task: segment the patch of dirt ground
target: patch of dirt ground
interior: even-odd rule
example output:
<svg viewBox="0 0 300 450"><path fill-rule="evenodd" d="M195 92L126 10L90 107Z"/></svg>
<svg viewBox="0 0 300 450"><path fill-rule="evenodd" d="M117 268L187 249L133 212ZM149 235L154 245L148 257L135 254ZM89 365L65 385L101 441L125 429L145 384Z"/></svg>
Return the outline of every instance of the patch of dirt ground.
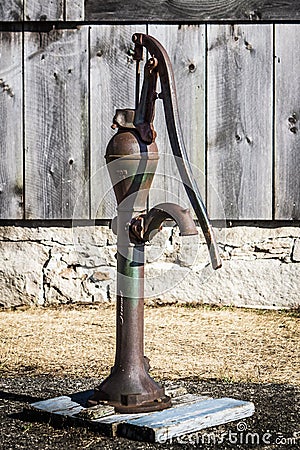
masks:
<svg viewBox="0 0 300 450"><path fill-rule="evenodd" d="M120 449L192 448L243 449L249 448L292 449L300 448L299 407L300 377L299 359L300 349L299 311L265 311L228 308L166 306L153 308L147 307L145 311L145 353L151 360L151 374L156 380L182 383L190 392L218 397L227 396L253 401L256 409L255 415L243 422L244 430L238 429L236 422L208 429L212 438L207 442L208 430L163 444L148 444L100 436L82 427L58 428L52 424L32 422L22 411L26 404L42 399L93 388L108 374L114 359L115 333L115 309L111 306L43 308L0 312L0 449ZM247 429L255 441L246 441Z"/></svg>

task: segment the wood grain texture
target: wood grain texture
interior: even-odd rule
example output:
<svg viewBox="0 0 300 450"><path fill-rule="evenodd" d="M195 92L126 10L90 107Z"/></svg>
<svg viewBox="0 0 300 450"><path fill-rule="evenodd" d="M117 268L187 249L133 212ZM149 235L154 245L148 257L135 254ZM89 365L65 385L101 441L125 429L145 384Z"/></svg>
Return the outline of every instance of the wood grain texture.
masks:
<svg viewBox="0 0 300 450"><path fill-rule="evenodd" d="M89 143L88 98L90 94L92 194L92 217L106 219L114 217L116 204L104 158L107 143L115 132L109 128L116 108L134 107L135 68L130 51L133 46L130 38L135 31L147 32L145 25L92 25L91 30L91 43L90 76L88 70L88 28L42 32L25 32L25 177L26 218L69 218L73 217L89 218ZM300 88L297 82L300 56L299 45L300 25L275 25L275 117L273 109L273 25L249 25L208 25L207 60L207 136L208 208L211 219L239 219L244 220L271 219L273 198L272 179L273 169L275 176L275 195L273 210L276 219L300 219L299 135L300 111L299 106ZM23 218L22 115L22 34L10 23L11 31L2 31L0 35L0 112L1 116L0 133L0 217L6 219ZM191 160L201 171L205 171L204 143L205 139L205 25L149 25L148 32L160 40L167 50L173 65L185 141ZM169 145L162 105L158 99L156 111L155 127L158 133L157 141L161 158L150 196L150 206L163 201L174 201L189 206ZM272 127L275 119L275 160L272 168ZM200 172L195 173L204 197L203 179Z"/></svg>
<svg viewBox="0 0 300 450"><path fill-rule="evenodd" d="M23 131L22 108L22 34L19 32L1 32L0 35L0 141L0 219L19 219L23 218Z"/></svg>
<svg viewBox="0 0 300 450"><path fill-rule="evenodd" d="M225 214L226 219L271 219L272 215L272 68L273 62L272 29L271 25L242 25L210 25L208 29L208 153L208 208L211 219L223 219Z"/></svg>
<svg viewBox="0 0 300 450"><path fill-rule="evenodd" d="M202 400L191 404L187 403L175 408L166 409L159 413L155 413L144 415L138 418L129 419L120 424L119 429L119 435L141 441L164 443L172 438L181 436L207 428L252 416L254 412L254 407L253 403L224 397L223 398Z"/></svg>
<svg viewBox="0 0 300 450"><path fill-rule="evenodd" d="M1 0L0 5L0 21L8 21L10 22L15 21L15 22L24 20L23 19L23 0Z"/></svg>
<svg viewBox="0 0 300 450"><path fill-rule="evenodd" d="M108 142L116 132L111 129L111 125L116 109L129 108L135 108L135 63L132 58L131 50L133 49L132 36L134 32L146 32L146 26L124 26L104 25L104 26L91 26L91 58L90 67L91 123L91 190L92 218L113 218L116 214L116 202L108 172L105 166L104 156Z"/></svg>
<svg viewBox="0 0 300 450"><path fill-rule="evenodd" d="M84 19L84 0L73 0L75 1L70 0L66 0L65 5L65 20L68 21L83 21Z"/></svg>
<svg viewBox="0 0 300 450"><path fill-rule="evenodd" d="M205 136L204 126L205 122L204 100L205 96L204 90L205 80L205 29L203 25L180 26L170 25L165 26L159 25L150 25L148 33L158 39L168 52L172 65L175 78L180 118L185 143L189 158L193 166L193 170L204 198L205 198L204 182ZM154 125L157 132L157 143L159 151L160 159L152 188L150 192L150 206L167 201L177 203L187 207L191 207L190 203L181 180L171 148L168 136L162 101L156 100L156 117L154 121Z"/></svg>
<svg viewBox="0 0 300 450"><path fill-rule="evenodd" d="M276 25L275 38L275 97L276 101L275 110L275 219L300 219L300 102L300 87L299 83L300 61L300 49L299 45L300 33L300 25Z"/></svg>
<svg viewBox="0 0 300 450"><path fill-rule="evenodd" d="M271 2L268 0L258 1L260 0L232 0L228 1L224 0L187 0L174 0L170 1L154 0L150 2L145 0L124 0L120 1L110 0L103 1L95 0L86 0L85 16L86 20L108 20L117 22L128 21L136 21L159 22L172 21L176 22L180 21L187 22L193 21L222 20L247 20L251 21L268 20L294 20L300 18L300 5L298 0L276 0Z"/></svg>
<svg viewBox="0 0 300 450"><path fill-rule="evenodd" d="M63 20L64 16L64 0L24 0L24 21L50 21Z"/></svg>
<svg viewBox="0 0 300 450"><path fill-rule="evenodd" d="M84 218L89 218L89 197L88 110L88 26L80 29L67 31L55 30L48 33L41 33L29 32L25 34L25 122L26 178L25 182L26 202L26 218L38 218L57 219L77 217Z"/></svg>

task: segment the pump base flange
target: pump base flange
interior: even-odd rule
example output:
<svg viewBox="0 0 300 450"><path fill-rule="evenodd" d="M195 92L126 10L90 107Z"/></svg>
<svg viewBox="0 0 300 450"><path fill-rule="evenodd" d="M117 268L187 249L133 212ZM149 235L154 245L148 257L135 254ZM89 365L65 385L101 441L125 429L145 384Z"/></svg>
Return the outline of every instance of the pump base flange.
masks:
<svg viewBox="0 0 300 450"><path fill-rule="evenodd" d="M171 407L172 406L171 402L171 398L167 396L162 397L150 402L146 402L139 405L125 405L121 404L117 405L111 405L115 407L115 412L118 413L124 414L125 413L129 414L134 413L145 413L155 411L160 411Z"/></svg>
<svg viewBox="0 0 300 450"><path fill-rule="evenodd" d="M123 414L139 413L143 413L163 410L172 407L171 398L164 394L154 400L141 402L129 402L125 400L124 402L114 401L105 400L101 398L101 392L95 390L93 395L87 400L86 405L88 407L93 407L104 403L115 408L115 412ZM130 397L135 397L134 395Z"/></svg>

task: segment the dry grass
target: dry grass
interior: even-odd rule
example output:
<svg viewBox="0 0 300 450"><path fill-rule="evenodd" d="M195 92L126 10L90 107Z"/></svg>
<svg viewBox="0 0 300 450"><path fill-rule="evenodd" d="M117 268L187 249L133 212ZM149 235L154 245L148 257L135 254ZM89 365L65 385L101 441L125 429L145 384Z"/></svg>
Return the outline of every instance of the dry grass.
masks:
<svg viewBox="0 0 300 450"><path fill-rule="evenodd" d="M269 382L300 384L299 357L300 319L289 314L272 311L263 312L239 309L218 309L201 307L193 308L169 306L158 308L146 308L145 314L146 320L145 354L150 358L152 366L152 376L157 378L172 379L195 377L204 379L215 378L222 380L235 381ZM115 312L113 307L83 307L72 308L63 307L56 309L36 309L21 311L1 311L0 316L0 374L13 376L23 374L51 374L55 376L92 377L106 376L113 364L115 337Z"/></svg>

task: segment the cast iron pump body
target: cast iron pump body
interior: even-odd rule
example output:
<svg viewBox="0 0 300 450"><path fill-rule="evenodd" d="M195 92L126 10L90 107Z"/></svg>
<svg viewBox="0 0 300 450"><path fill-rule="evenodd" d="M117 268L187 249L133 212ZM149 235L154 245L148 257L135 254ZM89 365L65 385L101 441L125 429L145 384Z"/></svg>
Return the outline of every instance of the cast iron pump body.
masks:
<svg viewBox="0 0 300 450"><path fill-rule="evenodd" d="M189 210L173 203L163 203L147 211L147 199L158 161L158 150L155 141L156 135L153 126L155 100L159 97L163 100L166 122L171 145L182 180L205 237L214 270L222 266L213 232L196 182L193 176L185 148L179 121L174 79L170 60L165 50L157 40L148 35L136 33L132 36L135 47L134 58L138 64L143 58L143 46L147 49L151 56L145 65L143 87L136 109L117 110L114 119L113 128L117 128L118 132L109 142L106 153L106 162L117 200L117 218L113 220L112 227L117 236L117 300L116 323L116 349L115 362L110 375L95 389L94 394L88 402L89 405L106 402L114 406L116 411L122 413L160 410L171 406L170 398L165 395L164 389L149 376L149 361L144 355L144 246L159 230L165 219L171 218L178 224L181 235L187 236L197 234L197 230ZM156 89L158 76L160 77L161 93L157 94Z"/></svg>

